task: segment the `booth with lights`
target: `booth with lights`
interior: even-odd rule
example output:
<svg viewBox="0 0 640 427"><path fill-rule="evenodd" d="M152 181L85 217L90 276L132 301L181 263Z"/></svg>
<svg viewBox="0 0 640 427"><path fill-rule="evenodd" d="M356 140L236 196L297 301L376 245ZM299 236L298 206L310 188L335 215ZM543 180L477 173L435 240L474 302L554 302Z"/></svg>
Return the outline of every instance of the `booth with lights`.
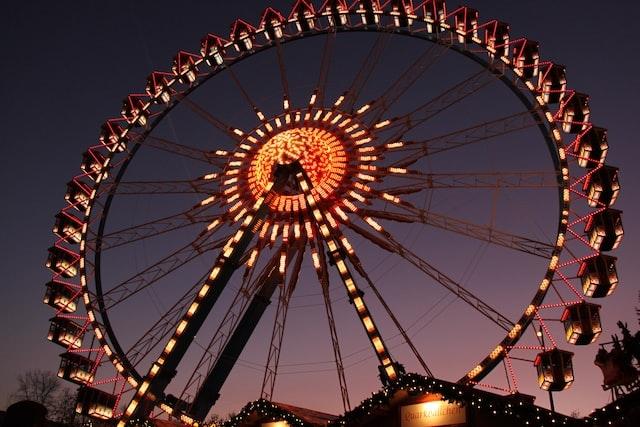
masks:
<svg viewBox="0 0 640 427"><path fill-rule="evenodd" d="M429 427L446 426L453 427L472 426L476 427L517 426L576 426L593 425L590 420L572 418L534 405L532 396L518 394L503 396L465 386L415 374L407 374L394 383L389 385L362 402L354 409L340 416L333 416L287 405L260 400L248 403L239 414L225 423L225 427L239 426L246 427L322 426L335 427L339 426L368 427ZM309 414L320 415L314 417Z"/></svg>

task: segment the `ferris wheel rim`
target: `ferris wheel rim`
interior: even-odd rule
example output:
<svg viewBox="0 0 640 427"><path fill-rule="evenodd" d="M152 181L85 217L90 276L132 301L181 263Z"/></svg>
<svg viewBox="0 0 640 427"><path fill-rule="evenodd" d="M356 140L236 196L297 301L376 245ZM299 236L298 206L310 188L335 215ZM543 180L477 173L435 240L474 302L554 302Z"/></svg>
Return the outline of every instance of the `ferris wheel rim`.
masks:
<svg viewBox="0 0 640 427"><path fill-rule="evenodd" d="M445 46L477 63L486 69L489 69L489 62L479 56L481 55L457 45L442 44L440 40L431 38L429 33L417 34L408 30L397 30L390 31L382 27L368 28L359 27L355 28L333 28L329 27L323 30L318 30L308 34L299 34L287 37L280 41L283 45L317 36L326 35L334 30L339 33L384 33L415 38ZM200 79L198 83L190 87L182 93L185 95L180 97L166 109L162 113L144 133L145 137L150 134L166 115L185 98L208 81L226 69L248 58L276 47L275 43L264 45L248 54L244 54L224 67L208 74ZM527 99L524 91L520 89L507 76L503 75L498 77L514 94L531 113L539 118L544 117L544 113L548 110L546 106L542 106L542 112L534 111L534 104ZM539 123L540 132L547 144L550 154L558 154L552 138L552 130L548 130L544 127L544 123ZM126 165L119 170L117 181L123 177L129 164L144 141L143 139L137 139L131 155L127 158ZM106 203L106 211L107 215L103 215L100 224L102 229L108 217L108 207L115 194L110 194ZM116 333L112 331L108 334L115 347L120 347L121 354L125 354L117 340ZM561 168L559 157L551 155L556 172L560 172ZM568 187L568 183L558 178L559 183L558 190L561 199L564 186ZM142 377L135 368L130 368L132 376L140 381ZM108 324L108 312L100 310L102 319ZM100 280L96 280L96 287L101 287ZM103 304L103 299L97 298L98 304ZM121 362L129 364L127 360L122 357ZM564 210L561 203L558 210ZM485 44L476 45L486 48ZM100 262L96 262L96 266L100 266ZM463 376L459 381L465 381ZM552 254L559 256L559 252ZM95 253L100 254L99 250Z"/></svg>
<svg viewBox="0 0 640 427"><path fill-rule="evenodd" d="M372 33L375 32L389 32L377 26L374 28L367 28L347 29L326 27L326 28L313 33L313 35L317 35L326 34L333 30L341 32L346 32L367 31ZM185 97L189 95L194 90L224 69L225 68L220 68L216 71L209 74L199 83L194 85L187 90L183 92ZM270 45L261 46L260 50L258 50L249 54L244 54L228 65L230 66L235 64L241 60L252 56L265 50L267 50L274 46L274 44L268 44ZM148 135L163 118L167 114L170 112L173 107L179 104L181 100L177 100L179 101L172 103L170 107L166 108L162 115L154 123L144 135ZM565 181L566 182L560 182L559 190L560 196L560 210L562 211L564 206L568 206L568 202L563 205L562 198L562 194L563 190L568 188L569 183ZM435 42L428 37L419 37L409 31L406 34L401 31L396 30L391 33L407 36L414 36L425 40ZM312 34L301 34L298 35L283 41L284 43L303 39L305 37L309 38ZM127 166L131 160L132 160L140 146L140 141L137 141L133 148L132 152L127 160ZM550 146L549 141L552 141L551 131L547 131L542 133ZM124 167L119 172L120 178L124 175L124 171L128 168ZM521 91L516 91L514 86L510 88L516 93L516 95L524 93ZM472 59L480 57L476 55L464 55ZM457 50L458 45L448 46L448 47L452 47L457 51L464 54L465 53ZM562 161L559 165L555 165L555 161L554 162L554 167L558 170L562 165ZM564 233L566 230L566 225L563 229L560 225L558 233L562 230ZM557 130L557 125L554 123L550 123L553 128ZM559 255L561 248L553 255ZM527 324L522 327L523 331L529 325ZM321 18L320 13L314 18ZM487 47L483 44L478 44L482 47ZM80 255L84 258L86 252ZM108 215L104 215L105 222ZM131 372L138 373L135 369ZM94 322L94 328L98 323ZM557 159L552 156L553 160L558 160ZM88 215L85 221L89 220ZM120 362L124 361L121 357ZM471 52L465 51L467 53L471 54ZM529 92L535 95L533 91ZM521 333L516 336L520 337ZM109 195L110 199L113 195ZM100 253L99 249L96 253ZM529 320L533 320L532 316ZM546 108L546 105L541 107ZM115 333L112 334L115 338ZM539 304L543 301L541 300L538 304ZM80 268L84 271L84 268ZM536 299L535 296L533 302ZM558 179L561 180L560 176ZM90 202L92 203L94 199ZM134 125L131 125L130 128ZM451 30L453 34L453 30ZM511 68L512 72L513 68Z"/></svg>

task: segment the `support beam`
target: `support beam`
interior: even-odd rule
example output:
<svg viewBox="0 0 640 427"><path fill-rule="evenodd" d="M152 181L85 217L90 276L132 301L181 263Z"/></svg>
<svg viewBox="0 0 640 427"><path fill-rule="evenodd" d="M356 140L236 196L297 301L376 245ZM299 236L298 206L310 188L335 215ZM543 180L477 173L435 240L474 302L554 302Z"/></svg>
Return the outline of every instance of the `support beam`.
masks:
<svg viewBox="0 0 640 427"><path fill-rule="evenodd" d="M279 190L289 178L289 170L276 170L275 177L275 183L269 185L262 197L257 200L251 212L247 214L240 228L225 246L217 259L209 276L200 289L189 310L185 313L172 337L167 343L159 358L153 363L151 368L141 383L137 386L135 394L118 424L118 427L124 427L131 418L146 418L153 408L154 402L163 396L164 391L175 375L178 366L220 295L237 269L238 263L252 239L258 226L268 212L268 203L267 199L273 196L273 192Z"/></svg>
<svg viewBox="0 0 640 427"><path fill-rule="evenodd" d="M262 273L259 279L259 290L249 303L248 307L206 378L200 387L192 403L190 413L197 420L204 420L212 407L220 396L220 390L268 306L271 302L271 297L283 278L278 267L279 258L275 257ZM294 247L288 252L293 252L298 249Z"/></svg>
<svg viewBox="0 0 640 427"><path fill-rule="evenodd" d="M372 346L380 363L379 370L382 383L386 385L397 380L403 372L402 367L393 360L381 335L362 297L364 293L359 289L345 262L345 256L338 241L332 235L324 213L320 210L314 197L310 192L311 186L310 181L302 169L296 173L296 177L305 197L307 204L312 212L323 239L327 245L332 262L338 270L350 300L354 304L359 318L366 332Z"/></svg>

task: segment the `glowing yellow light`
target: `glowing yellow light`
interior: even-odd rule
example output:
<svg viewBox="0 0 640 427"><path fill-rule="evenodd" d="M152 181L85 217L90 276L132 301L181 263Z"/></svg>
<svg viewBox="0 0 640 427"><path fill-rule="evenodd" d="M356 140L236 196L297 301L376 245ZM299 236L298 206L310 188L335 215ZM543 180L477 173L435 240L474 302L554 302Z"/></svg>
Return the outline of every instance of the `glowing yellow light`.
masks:
<svg viewBox="0 0 640 427"><path fill-rule="evenodd" d="M346 173L347 161L347 155L342 143L336 136L324 129L313 127L303 127L284 130L271 138L260 147L251 160L248 174L249 188L255 199L265 193L267 185L273 181L273 170L277 164L286 165L298 160L312 184L311 192L316 199L329 197L336 190ZM303 194L277 194L267 202L272 209L282 211L295 211L305 206Z"/></svg>
<svg viewBox="0 0 640 427"><path fill-rule="evenodd" d="M103 349L106 355L110 357L113 353L111 349L108 345L105 344L103 347Z"/></svg>
<svg viewBox="0 0 640 427"><path fill-rule="evenodd" d="M362 180L372 182L370 181L375 181L375 177L374 177L370 175L360 173L356 175L358 176L357 177Z"/></svg>
<svg viewBox="0 0 640 427"><path fill-rule="evenodd" d="M274 224L270 238L270 241L274 243L277 237L279 228L279 224L275 223L277 224Z"/></svg>
<svg viewBox="0 0 640 427"><path fill-rule="evenodd" d="M391 120L387 119L388 120L385 120L376 124L374 127L377 129L383 128L391 123Z"/></svg>
<svg viewBox="0 0 640 427"><path fill-rule="evenodd" d="M208 285L202 285L202 289L201 287L199 294L198 292L198 297L203 298L209 291L210 286ZM217 273L216 269L217 268L219 272L220 268L218 267L217 267L213 269L215 271L212 271L210 276L209 277L213 276L214 277L218 275L218 271ZM215 276L213 274L214 272L216 273Z"/></svg>
<svg viewBox="0 0 640 427"><path fill-rule="evenodd" d="M346 207L353 212L356 212L358 209L353 203L348 200L344 199L343 201L342 199L342 204Z"/></svg>
<svg viewBox="0 0 640 427"><path fill-rule="evenodd" d="M134 399L127 408L125 412L129 417L135 410L138 404L138 400ZM123 424L124 426L124 423Z"/></svg>
<svg viewBox="0 0 640 427"><path fill-rule="evenodd" d="M333 210L343 221L348 222L349 220L348 216L344 213L344 212L339 206L335 206Z"/></svg>
<svg viewBox="0 0 640 427"><path fill-rule="evenodd" d="M171 338L167 344L164 350L164 352L168 354L169 353L172 351L176 343L176 342L175 338Z"/></svg>
<svg viewBox="0 0 640 427"><path fill-rule="evenodd" d="M467 376L470 380L471 379L477 376L483 369L481 365L477 365L477 366L468 373L467 372Z"/></svg>
<svg viewBox="0 0 640 427"><path fill-rule="evenodd" d="M312 257L314 268L317 270L319 270L321 266L320 263L319 256L316 250L314 249L312 253Z"/></svg>
<svg viewBox="0 0 640 427"><path fill-rule="evenodd" d="M339 128L343 128L351 122L351 119L349 118L347 118L341 122L338 126Z"/></svg>
<svg viewBox="0 0 640 427"><path fill-rule="evenodd" d="M246 208L242 208L239 213L233 218L234 221L238 221L241 218L247 213L247 209Z"/></svg>
<svg viewBox="0 0 640 427"><path fill-rule="evenodd" d="M372 339L372 342L377 352L380 353L384 352L385 350L381 340L380 337L377 336Z"/></svg>
<svg viewBox="0 0 640 427"><path fill-rule="evenodd" d="M404 142L399 141L395 142L386 144L386 147L390 149L393 149L402 147L404 144Z"/></svg>
<svg viewBox="0 0 640 427"><path fill-rule="evenodd" d="M491 353L489 356L492 360L498 357L504 350L504 348L500 345L498 345Z"/></svg>
<svg viewBox="0 0 640 427"><path fill-rule="evenodd" d="M197 302L193 302L190 307L187 313L190 317L191 316L197 311L199 305Z"/></svg>
<svg viewBox="0 0 640 427"><path fill-rule="evenodd" d="M279 272L280 274L284 274L285 273L286 265L286 252L282 252L284 253L281 253L279 263Z"/></svg>
<svg viewBox="0 0 640 427"><path fill-rule="evenodd" d="M305 220L305 231L307 235L309 238L313 237L313 230L311 224L312 223L308 220Z"/></svg>
<svg viewBox="0 0 640 427"><path fill-rule="evenodd" d="M207 231L210 231L218 226L221 222L219 219L216 219L207 226Z"/></svg>
<svg viewBox="0 0 640 427"><path fill-rule="evenodd" d="M375 328L373 323L370 317L368 316L363 318L363 322L365 326L367 331L370 333L375 331Z"/></svg>
<svg viewBox="0 0 640 427"><path fill-rule="evenodd" d="M356 111L356 114L361 114L368 110L370 108L370 104L365 104Z"/></svg>
<svg viewBox="0 0 640 427"><path fill-rule="evenodd" d="M247 262L247 266L249 267L253 267L254 264L258 255L258 249L256 248L254 248L251 253L249 260Z"/></svg>
<svg viewBox="0 0 640 427"><path fill-rule="evenodd" d="M519 334L522 328L523 327L519 324L515 324L508 334L509 338L513 339L517 337Z"/></svg>
<svg viewBox="0 0 640 427"><path fill-rule="evenodd" d="M200 202L201 207L211 203L215 200L215 196L211 196Z"/></svg>
<svg viewBox="0 0 640 427"><path fill-rule="evenodd" d="M390 195L391 194L385 193L380 194L382 195L383 199L387 200L394 203L400 203L400 199L398 197Z"/></svg>
<svg viewBox="0 0 640 427"><path fill-rule="evenodd" d="M383 230L383 227L378 223L370 217L364 217L365 221L373 228L377 231L380 232Z"/></svg>
<svg viewBox="0 0 640 427"><path fill-rule="evenodd" d="M403 168L391 167L390 166L388 170L390 173L399 174L405 174L407 173L407 169Z"/></svg>
<svg viewBox="0 0 640 427"><path fill-rule="evenodd" d="M238 185L234 185L224 190L223 194L228 195L234 192L238 189Z"/></svg>
<svg viewBox="0 0 640 427"><path fill-rule="evenodd" d="M545 290L548 288L549 284L549 280L545 278L546 279L543 279L540 285L540 290L546 291Z"/></svg>
<svg viewBox="0 0 640 427"><path fill-rule="evenodd" d="M367 137L355 141L354 144L355 145L357 146L365 144L372 141L372 139L371 137ZM368 148L374 149L374 147L365 147ZM371 151L373 150L368 150Z"/></svg>

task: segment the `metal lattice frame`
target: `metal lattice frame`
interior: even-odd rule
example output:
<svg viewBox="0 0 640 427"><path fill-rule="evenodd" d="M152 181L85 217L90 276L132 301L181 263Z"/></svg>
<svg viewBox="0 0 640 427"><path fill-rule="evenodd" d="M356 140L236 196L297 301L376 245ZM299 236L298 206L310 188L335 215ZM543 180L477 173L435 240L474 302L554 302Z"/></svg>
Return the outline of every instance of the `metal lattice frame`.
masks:
<svg viewBox="0 0 640 427"><path fill-rule="evenodd" d="M369 241L418 265L425 273L506 329L506 336L460 379L460 383L477 384L504 359L511 372L511 351L536 349L517 345L530 323L537 320L555 348L556 344L539 313L546 308L565 307L571 303L543 304L546 294L559 283L567 286L580 302L585 299L572 282L579 263L600 255L600 248L581 228L605 212L616 199L603 203L582 190L583 185L604 166L607 144L585 151L583 139L598 129L591 124L585 96L566 87L562 66L540 60L538 43L524 38L510 39L508 25L496 20L480 23L477 12L464 6L448 13L444 1L390 1L381 6L377 1L356 1L351 5L339 0L326 2L317 11L308 1L298 1L287 18L270 8L264 12L258 29L240 19L234 23L229 41L211 34L205 36L200 54L178 52L171 72L152 72L145 93L127 96L121 116L104 123L99 144L88 148L81 173L68 184L67 202L55 231L60 237L50 251L49 266L54 272L51 284L66 291L64 300L58 300L53 324L66 325L64 340L68 353L80 354L91 362L90 376L81 383L88 387L109 386L116 399L111 410L95 415L103 418L120 417L122 423L135 415L148 413L154 405L186 422L195 422L189 411L162 394L170 378L162 372L174 369L199 326L217 298L211 296L233 271L226 269L230 260L245 265L247 276L270 235L294 240L321 241L327 246L379 359L384 380L393 381L400 373L377 331L345 262L355 260L352 246L338 229L340 224L367 237ZM419 222L550 259L534 296L517 321L511 321L403 247L377 220ZM401 196L426 189L459 187L557 187L559 200L558 226L554 244L534 241L415 208ZM282 201L273 191L274 181L252 192L253 198L241 200L236 182L252 165L243 163L275 133L302 127L328 130L340 137L357 169L345 171L337 184L324 189L304 170L295 172L301 192L297 200ZM459 52L482 65L485 69L404 116L385 118L388 109L412 84L403 78L375 101L355 107L370 70L380 58L386 35L392 33L427 40L435 45L411 67L422 68L448 50ZM189 93L222 70L274 46L277 50L284 96L283 113L267 119L244 93L262 125L248 132L222 122L190 99ZM532 126L540 128L554 163L555 174L434 175L407 168L421 158ZM221 248L221 252L207 279L192 286L128 354L121 348L109 320L107 309L203 252ZM528 111L424 141L400 141L405 133L497 79L503 81L523 103ZM101 291L101 252L162 233L205 224L195 243L171 255L118 288L121 297ZM103 233L113 198L119 194L191 193L208 195L199 204L182 213L107 234ZM381 34L349 90L329 107L323 105L330 53L335 32L374 31ZM237 152L206 152L149 135L154 128L180 101L237 143ZM281 50L283 44L327 33L318 86L306 108L292 108ZM122 178L136 153L144 145L208 164L215 171L194 181L127 182ZM163 338L168 339L161 356L146 374L137 370L135 363L156 348ZM396 213L374 211L363 206L368 199L384 200L403 210ZM376 188L370 183L385 176L406 177L411 182L402 186ZM406 153L404 159L392 165L381 165L377 156L387 151ZM212 238L224 223L241 223L239 229L229 237ZM135 394L124 415L117 412L122 394ZM97 379L98 369L110 361L117 374ZM318 247L311 246L312 259L320 277L326 267L318 262ZM572 196L586 200L592 210L571 207ZM284 218L291 213L301 214L301 221L289 227ZM568 241L584 248L561 254ZM74 314L81 297L87 314ZM344 403L348 406L344 376L340 375ZM87 348L83 338L91 329L94 334ZM561 77L555 80L546 78L560 69ZM225 208L229 213L210 213L212 208ZM333 191L338 197L330 200L322 193ZM259 242L245 252L256 234ZM571 136L565 142L562 131Z"/></svg>

